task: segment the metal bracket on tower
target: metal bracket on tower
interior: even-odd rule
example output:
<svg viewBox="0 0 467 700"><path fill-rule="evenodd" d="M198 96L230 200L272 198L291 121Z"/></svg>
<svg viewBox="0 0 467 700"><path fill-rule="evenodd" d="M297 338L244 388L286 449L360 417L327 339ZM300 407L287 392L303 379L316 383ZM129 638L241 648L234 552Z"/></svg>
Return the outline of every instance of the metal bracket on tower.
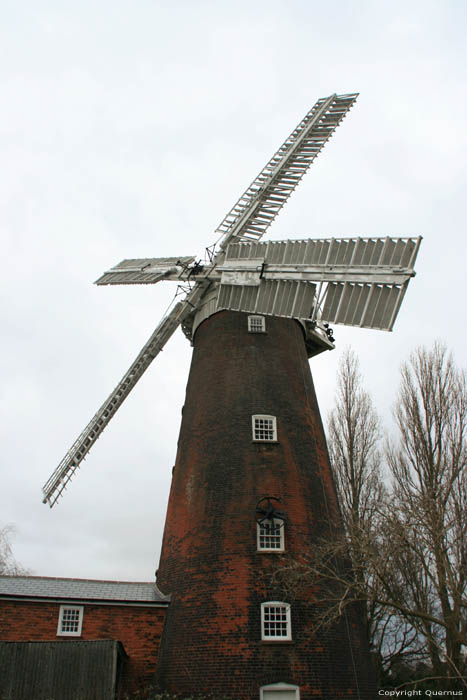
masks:
<svg viewBox="0 0 467 700"><path fill-rule="evenodd" d="M282 503L281 497L269 496L265 496L257 502L255 513L263 517L257 519L258 524L263 524L267 521L269 521L271 527L275 520L281 521L279 526L283 526L286 518L285 513L276 509L272 502Z"/></svg>

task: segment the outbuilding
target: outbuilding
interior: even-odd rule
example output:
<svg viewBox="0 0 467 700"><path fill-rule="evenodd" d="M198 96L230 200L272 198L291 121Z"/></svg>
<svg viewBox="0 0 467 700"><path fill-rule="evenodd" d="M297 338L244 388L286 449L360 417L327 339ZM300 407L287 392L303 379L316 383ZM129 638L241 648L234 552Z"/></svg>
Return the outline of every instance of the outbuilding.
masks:
<svg viewBox="0 0 467 700"><path fill-rule="evenodd" d="M114 699L151 683L154 675L162 632L169 598L162 594L155 583L110 581L28 576L0 576L0 697L4 700L43 700L94 700Z"/></svg>

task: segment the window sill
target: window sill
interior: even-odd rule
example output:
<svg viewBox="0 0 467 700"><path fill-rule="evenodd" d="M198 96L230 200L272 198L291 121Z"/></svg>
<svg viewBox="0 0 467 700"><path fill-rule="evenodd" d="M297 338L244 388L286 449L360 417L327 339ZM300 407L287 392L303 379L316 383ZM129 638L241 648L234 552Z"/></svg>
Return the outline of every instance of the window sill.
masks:
<svg viewBox="0 0 467 700"><path fill-rule="evenodd" d="M255 551L259 554L285 554L285 550L283 549L258 549Z"/></svg>

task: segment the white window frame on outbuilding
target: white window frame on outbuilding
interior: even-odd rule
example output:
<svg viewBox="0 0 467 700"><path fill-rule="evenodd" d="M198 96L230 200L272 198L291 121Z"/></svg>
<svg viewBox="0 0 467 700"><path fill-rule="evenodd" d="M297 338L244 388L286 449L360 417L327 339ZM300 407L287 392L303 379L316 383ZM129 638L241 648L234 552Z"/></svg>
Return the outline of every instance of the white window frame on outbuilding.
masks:
<svg viewBox="0 0 467 700"><path fill-rule="evenodd" d="M292 641L291 615L291 608L290 604L280 601L268 601L261 604L261 637L262 641L275 642ZM277 635L275 632L281 632Z"/></svg>
<svg viewBox="0 0 467 700"><path fill-rule="evenodd" d="M265 519L261 522L257 522L257 551L274 553L277 552L284 552L285 548L285 537L284 535L285 525L283 520L279 518L273 518L272 521L269 519Z"/></svg>
<svg viewBox="0 0 467 700"><path fill-rule="evenodd" d="M252 415L252 431L253 441L258 442L277 442L277 421L275 416L260 414Z"/></svg>
<svg viewBox="0 0 467 700"><path fill-rule="evenodd" d="M276 683L267 685L260 688L260 700L275 700L275 698L280 698L280 693L283 696L284 691L290 693L288 694L294 693L294 700L300 700L300 692L298 686L280 682Z"/></svg>
<svg viewBox="0 0 467 700"><path fill-rule="evenodd" d="M69 605L61 605L60 608L57 632L57 636L81 636L83 619L84 608L83 606Z"/></svg>
<svg viewBox="0 0 467 700"><path fill-rule="evenodd" d="M248 318L248 332L253 333L265 333L266 331L265 317L258 315L249 315Z"/></svg>

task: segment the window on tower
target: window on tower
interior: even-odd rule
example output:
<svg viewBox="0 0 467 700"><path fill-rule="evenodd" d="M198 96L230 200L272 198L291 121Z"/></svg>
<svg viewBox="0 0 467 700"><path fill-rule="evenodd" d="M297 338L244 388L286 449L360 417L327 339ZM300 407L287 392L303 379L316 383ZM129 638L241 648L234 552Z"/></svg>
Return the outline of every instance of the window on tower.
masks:
<svg viewBox="0 0 467 700"><path fill-rule="evenodd" d="M83 606L77 606L61 605L60 608L57 632L57 636L80 636L81 634L83 618Z"/></svg>
<svg viewBox="0 0 467 700"><path fill-rule="evenodd" d="M248 331L252 333L265 333L266 329L265 321L265 317L257 315L249 315L248 318Z"/></svg>
<svg viewBox="0 0 467 700"><path fill-rule="evenodd" d="M266 686L262 686L260 689L260 700L299 700L300 696L300 691L298 686L280 682L278 683L270 684Z"/></svg>
<svg viewBox="0 0 467 700"><path fill-rule="evenodd" d="M291 611L290 604L276 601L266 602L261 604L261 639L264 641L288 641L292 639L291 620Z"/></svg>
<svg viewBox="0 0 467 700"><path fill-rule="evenodd" d="M257 550L267 552L284 552L284 521L278 518L269 519L269 518L257 523Z"/></svg>
<svg viewBox="0 0 467 700"><path fill-rule="evenodd" d="M277 432L276 417L268 415L252 415L253 441L277 441Z"/></svg>

